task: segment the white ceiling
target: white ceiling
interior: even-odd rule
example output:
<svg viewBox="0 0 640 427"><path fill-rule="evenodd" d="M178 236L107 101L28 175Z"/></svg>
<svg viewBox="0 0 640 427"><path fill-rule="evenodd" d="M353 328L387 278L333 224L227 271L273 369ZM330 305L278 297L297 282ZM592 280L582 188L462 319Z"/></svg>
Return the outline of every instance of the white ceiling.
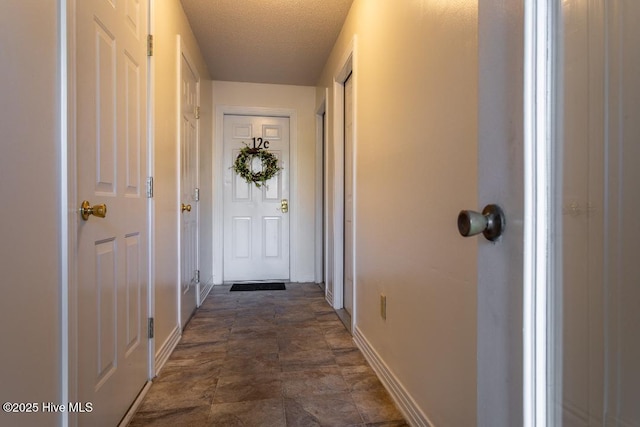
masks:
<svg viewBox="0 0 640 427"><path fill-rule="evenodd" d="M213 80L298 85L311 86L315 85L343 24L353 0L181 0L184 9L206 62Z"/></svg>

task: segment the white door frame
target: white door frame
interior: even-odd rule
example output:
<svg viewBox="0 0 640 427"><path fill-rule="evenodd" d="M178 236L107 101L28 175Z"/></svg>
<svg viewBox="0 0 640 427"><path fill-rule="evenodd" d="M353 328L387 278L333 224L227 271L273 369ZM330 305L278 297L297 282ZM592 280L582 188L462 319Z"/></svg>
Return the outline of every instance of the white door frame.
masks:
<svg viewBox="0 0 640 427"><path fill-rule="evenodd" d="M224 210L223 202L224 188L223 182L224 170L224 160L223 156L224 142L224 115L262 116L281 117L289 118L290 126L290 147L289 172L290 180L289 184L290 192L289 205L290 225L290 240L289 281L294 282L298 281L298 222L298 214L299 210L297 176L297 110L282 108L216 105L214 149L212 163L214 167L213 206L213 252L214 256L213 263L213 284L218 285L223 284L224 278L223 270L224 266L224 222L223 218Z"/></svg>
<svg viewBox="0 0 640 427"><path fill-rule="evenodd" d="M327 291L326 280L328 274L326 261L328 256L327 245L328 237L327 232L328 228L327 221L327 203L328 173L327 169L328 149L327 124L328 111L327 106L328 92L328 88L325 88L321 102L316 111L316 203L316 218L315 225L316 229L315 236L316 241L315 260L315 283L324 285L325 295Z"/></svg>
<svg viewBox="0 0 640 427"><path fill-rule="evenodd" d="M61 332L60 378L61 386L60 395L62 402L77 401L77 332L76 328L77 310L74 297L77 293L77 260L73 252L77 238L77 195L75 154L76 150L75 127L76 120L75 93L76 46L75 37L75 2L71 0L62 0L59 4L60 100L60 181L60 219L61 233L60 288ZM67 412L61 414L61 426L69 425L69 416Z"/></svg>
<svg viewBox="0 0 640 427"><path fill-rule="evenodd" d="M344 164L345 154L344 145L345 141L344 134L344 83L350 74L354 73L353 88L353 112L354 116L353 127L354 131L353 146L353 157L352 170L356 172L357 144L357 95L356 50L357 40L355 35L345 51L334 75L333 90L334 99L333 116L334 170L333 197L333 244L331 249L333 256L333 309L340 309L344 308L344 217L345 213L344 192L345 175ZM352 256L354 277L353 278L353 308L351 318L351 325L353 331L357 312L357 275L356 262L357 244L355 239L357 224L356 217L357 203L356 186L357 178L354 172L353 182L353 252Z"/></svg>
<svg viewBox="0 0 640 427"><path fill-rule="evenodd" d="M147 100L148 104L147 109L147 116L148 124L147 128L148 146L149 151L148 156L148 168L149 179L147 191L153 192L153 178L155 175L154 163L155 119L154 111L155 99L154 95L155 79L155 62L153 56L148 56ZM149 279L148 300L148 307L149 311L148 316L151 320L155 318L155 247L155 201L153 196L148 198L149 206L148 210L149 214L148 220L149 226L148 232L149 256L149 268L148 275ZM156 377L155 338L149 338L149 379ZM148 28L149 34L155 34L155 0L148 0Z"/></svg>
<svg viewBox="0 0 640 427"><path fill-rule="evenodd" d="M557 37L556 27L557 9L553 0L525 0L524 61L524 214L523 322L523 425L527 427L555 425L550 401L553 397L548 374L553 367L553 356L548 354L551 331L548 324L550 314L552 293L550 288L553 284L553 254L551 250L551 228L550 224L554 181L552 174L552 146L555 134L554 109L556 62L555 58Z"/></svg>
<svg viewBox="0 0 640 427"><path fill-rule="evenodd" d="M59 77L60 89L60 138L61 148L59 185L60 189L60 205L61 257L60 261L61 299L60 303L61 317L60 394L62 403L79 401L77 386L78 346L77 316L78 310L77 304L78 282L77 273L78 267L76 250L78 213L77 181L76 98L76 67L77 63L76 20L76 0L62 0L58 2L60 69ZM147 57L147 138L147 169L149 176L153 176L154 153L153 112L152 90L153 86L153 57ZM154 316L153 239L154 204L152 198L147 198L148 267L147 298L148 319ZM149 338L147 343L148 355L148 380L155 376L154 355L154 338ZM148 32L152 32L153 0L148 0L148 7L146 19ZM126 416L125 420L139 404L151 385L149 380ZM75 416L70 417L67 411L61 414L61 425L76 424Z"/></svg>

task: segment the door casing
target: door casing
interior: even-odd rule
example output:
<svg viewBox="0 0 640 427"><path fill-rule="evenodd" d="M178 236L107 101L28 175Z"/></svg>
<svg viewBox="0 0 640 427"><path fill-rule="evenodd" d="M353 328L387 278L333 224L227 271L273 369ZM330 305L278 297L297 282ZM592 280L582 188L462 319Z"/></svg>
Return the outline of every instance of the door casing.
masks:
<svg viewBox="0 0 640 427"><path fill-rule="evenodd" d="M343 176L344 188L344 210L343 222L344 232L343 291L343 309L351 316L353 312L354 301L355 251L355 197L354 193L355 187L355 148L354 103L353 89L355 77L349 73L342 85L344 104L343 122L344 138L343 144L344 154L344 172Z"/></svg>
<svg viewBox="0 0 640 427"><path fill-rule="evenodd" d="M335 309L342 309L344 305L344 264L345 260L344 251L344 225L345 205L344 196L345 174L344 101L344 83L352 73L353 83L353 157L352 170L356 172L357 146L357 63L356 59L357 51L357 39L355 35L345 51L334 75L333 92L334 97L333 114L334 167L333 176L333 210L330 214L333 218L333 240L329 250L333 263L333 289L326 289L333 294L330 302ZM357 314L357 268L356 263L357 243L355 239L357 224L357 208L356 177L354 173L353 182L353 225L352 229L353 251L351 258L353 262L353 307L351 315L351 327L353 331Z"/></svg>
<svg viewBox="0 0 640 427"><path fill-rule="evenodd" d="M327 165L328 153L327 118L329 113L327 107L328 89L324 89L322 101L316 111L316 211L316 234L315 279L316 283L323 285L326 293L328 273L328 252L328 202L327 198L328 190L328 174Z"/></svg>

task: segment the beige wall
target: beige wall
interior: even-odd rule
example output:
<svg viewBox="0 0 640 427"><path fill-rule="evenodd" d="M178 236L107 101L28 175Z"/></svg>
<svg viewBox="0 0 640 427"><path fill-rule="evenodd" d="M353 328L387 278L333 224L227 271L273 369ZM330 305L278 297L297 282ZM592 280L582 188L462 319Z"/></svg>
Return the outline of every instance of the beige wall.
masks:
<svg viewBox="0 0 640 427"><path fill-rule="evenodd" d="M208 72L179 0L164 0L154 2L153 16L154 54L152 65L153 72L154 144L154 172L155 188L154 265L156 348L156 353L160 350L177 326L179 316L177 299L179 282L178 271L179 260L178 223L178 193L179 189L178 168L178 107L177 90L178 68L178 46L177 38L179 34L191 57L195 62L202 81L201 90L201 108L203 112L211 111L210 85ZM200 126L201 149L210 149L211 133L210 119L208 117ZM201 207L201 217L206 218L211 209L202 202ZM211 271L210 261L206 259L201 262L204 269ZM205 280L209 277L204 273L202 276ZM202 239L204 245L207 239Z"/></svg>
<svg viewBox="0 0 640 427"><path fill-rule="evenodd" d="M477 3L465 0L376 1L355 0L344 27L320 79L318 94L333 86L333 78L341 67L340 62L353 36L358 35L355 61L356 111L356 318L357 333L363 335L424 414L436 425L469 426L476 423L476 243L460 237L456 228L458 210L477 207ZM387 296L387 320L380 317L379 299L381 292ZM329 135L333 135L333 119L329 118ZM333 105L333 95L330 89L329 107Z"/></svg>
<svg viewBox="0 0 640 427"><path fill-rule="evenodd" d="M60 242L67 237L60 234L61 212L67 212L66 207L60 205L60 156L64 154L59 134L60 100L58 56L60 52L58 36L57 2L26 2L19 0L4 0L0 14L0 98L2 102L0 117L0 231L0 286L2 290L0 301L0 323L3 327L0 355L0 402L61 402L60 374L62 342L61 315L62 291ZM40 412L36 413L6 413L0 410L0 425L15 425L30 426L59 424L60 414Z"/></svg>
<svg viewBox="0 0 640 427"><path fill-rule="evenodd" d="M296 253L291 253L295 260L295 271L291 281L306 282L314 282L315 268L315 156L316 145L315 136L315 88L302 86L257 84L213 81L213 100L217 106L254 107L277 108L295 110L297 117L297 160L296 179L297 192L291 196L296 197L297 215L297 226L292 225L291 239L295 239L294 245L297 249ZM216 277L216 283L221 283L222 279L218 273ZM222 236L214 236L214 241L222 239ZM221 140L215 143L220 144Z"/></svg>

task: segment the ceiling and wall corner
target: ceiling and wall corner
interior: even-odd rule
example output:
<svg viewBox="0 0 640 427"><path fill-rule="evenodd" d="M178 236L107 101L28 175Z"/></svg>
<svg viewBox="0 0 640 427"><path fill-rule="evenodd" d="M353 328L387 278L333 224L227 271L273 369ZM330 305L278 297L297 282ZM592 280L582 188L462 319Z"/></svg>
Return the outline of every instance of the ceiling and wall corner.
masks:
<svg viewBox="0 0 640 427"><path fill-rule="evenodd" d="M218 0L180 0L210 72L212 80L225 81L315 86L354 0L246 0L240 1Z"/></svg>

